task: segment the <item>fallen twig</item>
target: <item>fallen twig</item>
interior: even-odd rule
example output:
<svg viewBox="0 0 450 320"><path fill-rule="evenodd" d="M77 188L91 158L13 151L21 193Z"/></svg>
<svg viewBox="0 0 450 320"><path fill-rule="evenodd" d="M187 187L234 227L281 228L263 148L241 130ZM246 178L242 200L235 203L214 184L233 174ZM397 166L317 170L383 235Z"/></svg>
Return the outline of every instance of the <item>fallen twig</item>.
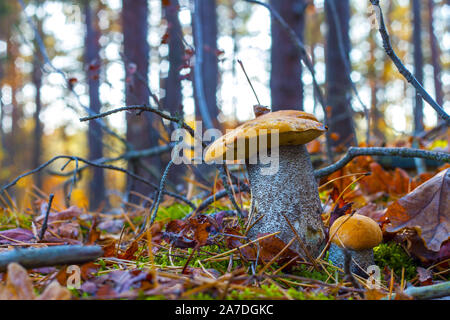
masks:
<svg viewBox="0 0 450 320"><path fill-rule="evenodd" d="M438 152L419 149L409 148L394 148L374 147L364 148L354 147L350 147L344 157L335 163L331 165L321 169L316 170L314 173L315 177L318 178L324 177L342 168L354 158L358 156L395 156L411 158L420 158L434 160L444 162L450 162L450 154L445 152Z"/></svg>
<svg viewBox="0 0 450 320"><path fill-rule="evenodd" d="M51 208L52 203L54 198L54 194L50 194L49 197L47 208L43 223L40 234L39 239L39 241L42 241L48 226L48 218Z"/></svg>
<svg viewBox="0 0 450 320"><path fill-rule="evenodd" d="M0 272L4 272L10 263L15 262L21 265L25 268L35 268L59 265L78 264L94 260L102 256L103 252L102 248L98 246L62 245L64 246L57 246L38 248L16 249L0 253Z"/></svg>
<svg viewBox="0 0 450 320"><path fill-rule="evenodd" d="M416 299L435 299L450 296L450 281L445 282L427 286L419 287L410 287L403 291L403 293L412 297ZM395 299L395 294L392 294L391 299ZM387 300L388 298L386 297L382 300Z"/></svg>
<svg viewBox="0 0 450 320"><path fill-rule="evenodd" d="M198 206L196 211L199 212L206 209L207 207L216 201L223 198L227 196L228 194L227 190L224 189L212 195L207 198ZM246 184L241 184L240 187L236 186L233 186L233 188L234 192L238 193L239 192L250 192L250 187Z"/></svg>

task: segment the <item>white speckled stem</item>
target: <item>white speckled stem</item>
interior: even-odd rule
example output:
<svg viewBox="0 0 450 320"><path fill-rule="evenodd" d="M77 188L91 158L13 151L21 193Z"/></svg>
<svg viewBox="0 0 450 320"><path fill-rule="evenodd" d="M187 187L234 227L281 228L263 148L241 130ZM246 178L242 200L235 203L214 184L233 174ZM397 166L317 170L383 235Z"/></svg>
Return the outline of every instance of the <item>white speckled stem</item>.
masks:
<svg viewBox="0 0 450 320"><path fill-rule="evenodd" d="M351 256L352 260L350 266L351 272L359 275L363 277L367 277L367 269L370 265L374 265L373 249L369 249L357 251L353 250L347 249ZM345 259L345 254L343 249L336 244L332 243L329 250L329 260L334 263L332 264L338 267L344 269Z"/></svg>
<svg viewBox="0 0 450 320"><path fill-rule="evenodd" d="M263 216L249 231L248 236L253 239L260 233L282 232L277 236L287 244L295 235L281 213L285 215L294 227L313 257L317 257L325 243L325 234L321 217L322 209L319 197L317 183L313 174L313 168L305 145L296 146L279 146L279 171L273 175L262 175L260 169L268 166L262 165L258 160L258 164L247 164L251 190L253 199L256 203L256 216L252 219L254 221ZM296 241L291 247L303 255L300 244Z"/></svg>

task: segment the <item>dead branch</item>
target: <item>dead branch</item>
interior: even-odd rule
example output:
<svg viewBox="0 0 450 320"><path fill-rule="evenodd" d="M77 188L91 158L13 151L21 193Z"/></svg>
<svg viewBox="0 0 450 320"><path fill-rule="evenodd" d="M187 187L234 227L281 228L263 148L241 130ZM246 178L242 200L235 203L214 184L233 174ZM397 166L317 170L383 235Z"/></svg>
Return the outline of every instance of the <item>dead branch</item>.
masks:
<svg viewBox="0 0 450 320"><path fill-rule="evenodd" d="M196 211L199 212L206 209L207 207L216 201L221 199L227 196L228 195L227 190L221 190L212 195L207 198L198 206ZM250 187L246 184L241 184L239 187L235 185L233 186L233 190L235 193L244 192L250 192Z"/></svg>
<svg viewBox="0 0 450 320"><path fill-rule="evenodd" d="M61 155L53 158L46 162L40 166L17 177L9 183L3 186L0 190L0 194L5 190L13 186L21 179L29 175L33 174L42 170L49 165L55 161L59 159L68 159L72 161L77 161L85 163L91 166L105 169L119 171L124 173L136 180L137 180L150 186L157 190L159 190L158 186L152 182L145 179L138 175L137 175L130 171L123 168L110 165L101 164L78 157L72 156ZM182 196L164 189L163 194L165 194L181 201L185 203L195 210L196 208L195 204L194 204L186 198ZM62 169L68 164L66 164Z"/></svg>
<svg viewBox="0 0 450 320"><path fill-rule="evenodd" d="M64 245L59 246L45 247L37 248L15 249L0 253L0 272L4 272L9 264L15 262L28 269L33 268L45 267L59 265L81 264L82 263L92 261L102 256L103 252L102 248L98 246Z"/></svg>
<svg viewBox="0 0 450 320"><path fill-rule="evenodd" d="M39 238L39 241L43 241L41 240L43 239L48 226L48 219L53 201L54 197L54 195L53 193L49 195L49 201L48 199L47 209L45 214L44 219L41 230Z"/></svg>
<svg viewBox="0 0 450 320"><path fill-rule="evenodd" d="M450 281L444 282L432 285L420 287L416 287L412 286L404 290L404 295L405 294L414 298L423 300L428 299L435 299L450 296ZM394 300L396 295L393 293L391 299ZM387 297L382 299L385 300L389 298Z"/></svg>
<svg viewBox="0 0 450 320"><path fill-rule="evenodd" d="M354 158L360 156L396 156L410 158L418 158L434 160L444 162L450 162L450 155L449 153L424 150L411 148L392 148L374 147L364 148L354 147L350 147L344 157L335 163L331 165L321 169L316 170L314 173L315 177L318 178L324 177L342 168Z"/></svg>
<svg viewBox="0 0 450 320"><path fill-rule="evenodd" d="M85 117L80 119L80 121L87 121L99 118L108 116L114 113L125 111L134 110L138 110L143 111L152 112L157 114L163 118L176 123L182 128L188 131L188 132L194 139L198 139L197 134L196 136L195 131L180 118L172 115L168 112L164 112L160 110L144 104L145 105L141 105L127 106L118 108L105 112L92 116ZM229 198L233 205L240 215L242 215L241 209L237 204L232 194L231 188L228 182L226 171L226 165L216 165L216 167L219 171L221 180L223 181L223 184ZM235 181L238 179L230 173L230 178ZM205 142L200 141L204 148L207 146Z"/></svg>
<svg viewBox="0 0 450 320"><path fill-rule="evenodd" d="M369 0L374 7L379 28L379 32L381 36L383 41L383 45L386 52L389 57L393 62L397 68L399 72L403 75L408 82L411 83L416 90L429 105L438 113L440 117L446 121L447 125L450 125L450 117L445 111L428 93L409 70L405 66L397 55L392 47L389 34L388 34L383 15L379 2L379 0Z"/></svg>

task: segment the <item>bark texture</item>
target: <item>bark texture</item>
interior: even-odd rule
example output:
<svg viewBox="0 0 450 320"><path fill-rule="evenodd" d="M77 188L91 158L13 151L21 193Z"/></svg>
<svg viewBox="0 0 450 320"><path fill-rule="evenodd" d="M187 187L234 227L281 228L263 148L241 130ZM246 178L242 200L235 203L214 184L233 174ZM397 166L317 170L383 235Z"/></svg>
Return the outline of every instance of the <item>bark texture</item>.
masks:
<svg viewBox="0 0 450 320"><path fill-rule="evenodd" d="M414 57L414 75L419 83L423 85L423 65L422 36L421 23L422 25L421 12L421 0L413 0L413 35ZM424 128L423 123L423 99L417 91L414 100L415 98L414 111L414 130L416 134L422 132Z"/></svg>
<svg viewBox="0 0 450 320"><path fill-rule="evenodd" d="M168 26L168 33L169 37L168 41L169 53L168 57L170 66L167 78L165 80L165 96L162 102L164 110L168 111L173 115L183 113L181 82L180 71L183 65L183 58L185 49L183 42L183 31L178 17L179 9L179 4L178 0L171 0L169 5L164 6L164 13ZM168 180L176 184L179 184L183 182L184 168L182 164L178 165L173 165L168 175ZM162 156L165 168L170 159L170 153ZM169 133L171 134L176 127L175 123L171 122L169 126Z"/></svg>
<svg viewBox="0 0 450 320"><path fill-rule="evenodd" d="M101 60L99 54L100 48L99 39L100 35L97 27L96 14L92 12L90 1L85 1L85 22L86 26L85 47L85 62L87 73L89 96L89 108L95 113L99 113L101 108L101 103L99 93L99 85L100 87L99 77L101 65ZM90 183L89 203L91 210L98 209L105 198L104 170L101 168L92 168L93 176ZM103 134L101 127L96 121L89 122L88 132L89 160L99 159L103 157L103 144L102 140Z"/></svg>
<svg viewBox="0 0 450 320"><path fill-rule="evenodd" d="M271 70L270 83L273 111L289 109L303 110L303 91L301 58L298 50L286 31L272 17L271 26L272 43L271 52ZM306 5L306 0L286 0L282 1L276 0L271 0L270 4L284 19L302 40L304 31L304 13Z"/></svg>
<svg viewBox="0 0 450 320"><path fill-rule="evenodd" d="M202 76L205 99L209 114L214 125L217 127L217 119L218 113L216 93L218 82L218 68L217 45L217 25L216 4L216 0L211 0L207 1L202 1L200 6L196 10L196 14L199 14L199 19L201 28L201 32L198 33L194 32L194 38L196 50L203 49L203 57L201 78ZM199 109L199 105L196 93L196 115L197 119L201 119L201 114ZM201 34L202 39L197 39L196 34ZM200 48L197 44L199 41L203 44Z"/></svg>
<svg viewBox="0 0 450 320"><path fill-rule="evenodd" d="M257 212L253 222L262 217L251 229L248 234L253 240L260 233L270 233L281 231L277 236L287 244L295 235L281 213L287 217L305 244L312 256L317 257L320 252L325 240L325 234L321 217L322 209L319 197L317 183L314 177L312 165L307 151L305 145L279 147L279 171L273 175L262 175L260 171L265 165L259 164L247 164L252 196ZM299 253L303 252L298 242L294 242L293 246Z"/></svg>

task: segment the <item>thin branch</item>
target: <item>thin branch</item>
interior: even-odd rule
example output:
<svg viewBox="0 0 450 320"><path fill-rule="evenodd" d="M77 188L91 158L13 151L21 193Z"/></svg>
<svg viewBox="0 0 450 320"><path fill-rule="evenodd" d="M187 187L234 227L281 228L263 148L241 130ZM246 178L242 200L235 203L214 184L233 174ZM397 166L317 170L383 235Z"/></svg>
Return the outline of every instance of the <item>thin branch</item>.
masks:
<svg viewBox="0 0 450 320"><path fill-rule="evenodd" d="M150 226L152 226L155 220L157 214L164 190L165 186L165 183L167 179L169 171L173 164L174 164L172 160L170 160L167 165L165 169L162 177L160 181L158 196L156 201L155 208L154 208L152 213L151 214Z"/></svg>
<svg viewBox="0 0 450 320"><path fill-rule="evenodd" d="M197 212L202 212L200 211L204 210L210 205L216 201L228 196L228 192L224 189L219 191L205 199L197 208ZM249 186L245 184L240 184L240 188L237 186L233 186L233 190L235 193L242 192L250 192L250 190Z"/></svg>
<svg viewBox="0 0 450 320"><path fill-rule="evenodd" d="M102 113L92 116L81 118L80 121L86 121L108 116L114 113L131 110L138 110L152 112L157 114L166 119L170 121L176 122L180 127L188 131L188 132L194 139L198 140L198 136L196 135L194 130L181 119L177 117L173 116L169 113L161 111L155 108L145 105L141 105L127 106L115 109ZM240 208L236 202L233 196L230 184L228 182L226 171L227 170L226 165L216 165L216 167L219 171L221 180L222 180L225 190L233 205L236 209L240 216L242 216L242 212ZM230 175L231 179L236 181L238 179L231 174ZM207 147L206 143L200 140L203 147Z"/></svg>
<svg viewBox="0 0 450 320"><path fill-rule="evenodd" d="M376 14L376 18L379 26L379 32L382 38L383 42L383 46L387 54L396 66L398 70L413 87L417 90L417 94L420 94L425 101L437 112L440 117L446 121L447 125L450 125L450 117L445 111L428 93L413 75L405 66L397 55L392 47L390 39L384 20L383 14L378 0L370 0L370 1L374 8Z"/></svg>
<svg viewBox="0 0 450 320"><path fill-rule="evenodd" d="M174 116L173 117L170 113L162 111L156 108L144 104L140 105L137 105L121 107L97 114L85 117L78 119L82 122L96 119L105 117L118 112L134 110L146 111L158 114L161 117L168 120L173 122L180 123L182 128L186 129L190 135L194 137L194 130L189 126L180 120L183 120L178 117Z"/></svg>
<svg viewBox="0 0 450 320"><path fill-rule="evenodd" d="M140 150L132 150L125 153L119 156L112 158L101 158L91 161L96 163L101 164L109 163L122 160L129 161L155 156L168 152L170 152L173 147L176 143L168 143L170 144L158 146L146 149ZM65 176L65 177L73 175L82 171L90 166L86 165L69 172L57 172L50 170L48 172L53 175L61 176Z"/></svg>
<svg viewBox="0 0 450 320"><path fill-rule="evenodd" d="M42 241L43 239L48 226L48 219L50 212L52 204L54 197L54 193L50 194L46 211L44 219L39 238L39 241Z"/></svg>
<svg viewBox="0 0 450 320"><path fill-rule="evenodd" d="M8 264L15 262L28 269L33 268L45 267L59 265L64 265L79 264L95 260L103 255L103 249L99 246L64 245L60 246L56 246L37 248L32 248L11 250L1 253L0 254L0 272L6 271Z"/></svg>
<svg viewBox="0 0 450 320"><path fill-rule="evenodd" d="M152 187L157 190L159 190L158 186L152 182L147 180L136 174L123 168L110 165L101 164L78 157L72 156L61 155L53 158L46 162L40 166L17 177L9 183L3 186L0 190L0 194L5 190L13 186L21 179L29 175L33 174L42 170L49 165L55 161L59 159L70 159L74 162L76 160L87 164L91 166L111 170L120 171L137 180ZM174 198L179 200L185 203L195 210L196 208L195 204L194 204L186 198L182 196L172 192L164 190L163 193Z"/></svg>
<svg viewBox="0 0 450 320"><path fill-rule="evenodd" d="M445 152L439 152L410 148L395 148L373 147L368 148L350 147L344 157L335 163L324 168L316 170L314 174L316 178L319 178L327 176L336 171L342 168L354 158L360 156L396 156L408 158L419 158L439 161L442 162L450 162L450 154Z"/></svg>

